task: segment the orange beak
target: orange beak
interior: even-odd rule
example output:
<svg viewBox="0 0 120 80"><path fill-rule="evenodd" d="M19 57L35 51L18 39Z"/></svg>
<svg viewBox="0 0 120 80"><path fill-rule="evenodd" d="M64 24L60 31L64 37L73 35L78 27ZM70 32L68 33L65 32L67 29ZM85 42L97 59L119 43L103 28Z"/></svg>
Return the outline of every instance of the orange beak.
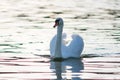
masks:
<svg viewBox="0 0 120 80"><path fill-rule="evenodd" d="M56 28L54 27L58 26L58 22L55 22L55 25L52 27Z"/></svg>

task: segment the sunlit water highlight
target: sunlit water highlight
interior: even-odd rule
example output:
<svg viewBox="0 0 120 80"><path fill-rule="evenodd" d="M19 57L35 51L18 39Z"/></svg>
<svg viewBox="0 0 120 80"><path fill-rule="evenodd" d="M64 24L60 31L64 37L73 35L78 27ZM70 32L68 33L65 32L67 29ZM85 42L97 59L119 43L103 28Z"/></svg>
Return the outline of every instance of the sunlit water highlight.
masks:
<svg viewBox="0 0 120 80"><path fill-rule="evenodd" d="M24 0L5 0L0 3L0 61L0 80L57 80L83 80L87 79L96 80L105 80L103 79L112 80L120 80L120 48L120 7L120 0L86 0L82 1L78 0L64 0L66 1L56 0L51 1L49 0L36 0L32 1ZM84 40L85 45L84 50L81 56L81 59L70 59L60 62L55 62L50 60L49 43L52 38L56 33L56 29L52 28L54 21L56 17L62 17L65 23L64 32L71 34L76 33L82 36ZM68 37L68 41L70 40Z"/></svg>

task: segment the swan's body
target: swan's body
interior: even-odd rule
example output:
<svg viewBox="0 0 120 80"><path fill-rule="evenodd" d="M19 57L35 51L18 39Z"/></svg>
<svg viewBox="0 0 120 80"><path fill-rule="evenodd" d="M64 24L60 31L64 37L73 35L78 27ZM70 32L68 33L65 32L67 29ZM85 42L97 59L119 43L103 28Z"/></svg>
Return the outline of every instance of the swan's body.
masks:
<svg viewBox="0 0 120 80"><path fill-rule="evenodd" d="M80 36L76 34L72 35L72 40L69 45L66 45L64 41L64 39L65 39L67 35L65 34L66 33L62 34L64 23L62 19L63 18L57 18L55 22L55 26L54 27L58 26L57 27L57 35L54 36L50 43L50 49L51 57L54 58L71 58L69 57L79 58L81 53L82 53L84 45L84 43L82 37L80 37Z"/></svg>

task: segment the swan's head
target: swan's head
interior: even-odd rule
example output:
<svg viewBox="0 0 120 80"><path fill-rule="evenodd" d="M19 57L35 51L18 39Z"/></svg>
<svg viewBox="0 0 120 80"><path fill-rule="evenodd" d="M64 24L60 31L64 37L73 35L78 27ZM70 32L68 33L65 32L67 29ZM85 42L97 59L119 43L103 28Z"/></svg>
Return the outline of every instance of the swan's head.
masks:
<svg viewBox="0 0 120 80"><path fill-rule="evenodd" d="M62 18L57 18L55 21L55 25L52 27L56 28L54 27L59 26L63 27L64 23Z"/></svg>

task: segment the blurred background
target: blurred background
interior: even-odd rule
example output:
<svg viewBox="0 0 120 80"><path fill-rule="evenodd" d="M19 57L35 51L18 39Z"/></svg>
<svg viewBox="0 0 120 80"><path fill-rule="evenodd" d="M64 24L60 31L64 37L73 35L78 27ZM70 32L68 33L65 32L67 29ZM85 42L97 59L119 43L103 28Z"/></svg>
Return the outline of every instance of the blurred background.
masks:
<svg viewBox="0 0 120 80"><path fill-rule="evenodd" d="M83 54L88 54L113 55L120 54L120 5L120 1L118 0L64 0L30 0L2 0L0 4L0 53L28 53L49 55L49 43L52 38L56 33L56 30L52 27L54 24L54 20L58 17L62 17L64 20L65 26L63 31L69 34L76 33L82 36L84 40L85 44L85 48L84 49Z"/></svg>

